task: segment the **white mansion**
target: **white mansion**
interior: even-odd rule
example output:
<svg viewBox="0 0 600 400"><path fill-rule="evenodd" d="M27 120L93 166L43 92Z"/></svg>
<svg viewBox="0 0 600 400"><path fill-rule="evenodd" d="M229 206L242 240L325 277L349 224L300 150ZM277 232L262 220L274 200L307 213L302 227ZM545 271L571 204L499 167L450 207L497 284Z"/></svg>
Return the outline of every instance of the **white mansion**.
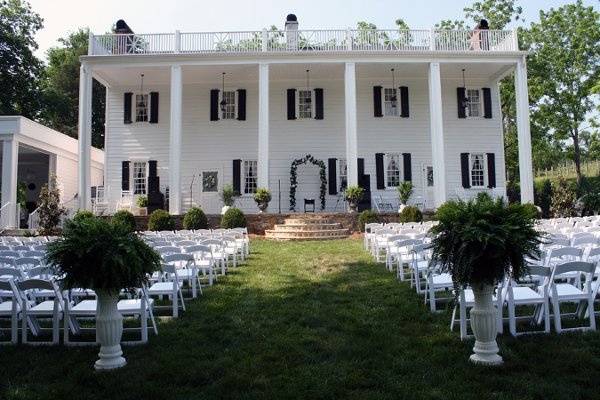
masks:
<svg viewBox="0 0 600 400"><path fill-rule="evenodd" d="M378 30L299 30L295 15L288 15L284 30L276 31L136 34L121 20L114 34L89 36L89 54L81 58L79 198L81 207L92 208L90 173L91 114L92 77L107 87L105 162L103 201L113 204L145 194L156 205L167 195L169 212L179 215L195 203L209 213L218 213L222 205L218 194L224 185L231 184L241 195L237 204L246 212L258 211L250 197L257 187L269 188L274 196L269 211L290 210L290 191L295 192L296 211L303 211L303 199L316 199L317 212L324 200L326 211L342 211L341 194L345 185L360 185L368 191L365 207L383 204L396 197L396 186L408 179L415 187L411 202L430 210L451 198L468 198L482 191L505 196L506 188L502 122L498 81L515 71L521 193L523 202L533 202L533 187L525 52L519 51L516 31ZM290 185L292 176L298 183Z"/></svg>

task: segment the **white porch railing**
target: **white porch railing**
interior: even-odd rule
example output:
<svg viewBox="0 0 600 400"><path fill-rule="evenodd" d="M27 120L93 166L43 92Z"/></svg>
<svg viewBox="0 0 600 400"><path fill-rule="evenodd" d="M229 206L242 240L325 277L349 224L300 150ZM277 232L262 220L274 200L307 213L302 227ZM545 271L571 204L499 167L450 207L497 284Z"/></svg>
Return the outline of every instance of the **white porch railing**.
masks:
<svg viewBox="0 0 600 400"><path fill-rule="evenodd" d="M469 31L435 30L349 30L308 30L288 31L282 30L270 31L212 32L133 34L118 34L90 35L89 55L143 55L211 53L305 52L375 51L408 52L472 52L476 51L489 52L505 52L518 51L517 31L495 30Z"/></svg>
<svg viewBox="0 0 600 400"><path fill-rule="evenodd" d="M39 207L29 214L28 219L28 223L27 225L29 230L37 230L39 227L39 223L40 219L39 214Z"/></svg>

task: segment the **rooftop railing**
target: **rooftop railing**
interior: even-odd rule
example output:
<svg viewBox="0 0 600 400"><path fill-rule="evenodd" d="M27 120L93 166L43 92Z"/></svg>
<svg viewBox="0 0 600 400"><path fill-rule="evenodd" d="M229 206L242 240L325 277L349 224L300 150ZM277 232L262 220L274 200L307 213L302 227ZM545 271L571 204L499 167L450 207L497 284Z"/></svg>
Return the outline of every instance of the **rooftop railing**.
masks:
<svg viewBox="0 0 600 400"><path fill-rule="evenodd" d="M229 32L167 33L141 34L118 34L90 35L89 55L150 55L175 54L252 53L267 52L274 53L322 52L343 52L347 51L366 52L433 52L506 52L519 51L516 31L491 30L469 31L435 30L349 30L298 30L280 31L272 30Z"/></svg>

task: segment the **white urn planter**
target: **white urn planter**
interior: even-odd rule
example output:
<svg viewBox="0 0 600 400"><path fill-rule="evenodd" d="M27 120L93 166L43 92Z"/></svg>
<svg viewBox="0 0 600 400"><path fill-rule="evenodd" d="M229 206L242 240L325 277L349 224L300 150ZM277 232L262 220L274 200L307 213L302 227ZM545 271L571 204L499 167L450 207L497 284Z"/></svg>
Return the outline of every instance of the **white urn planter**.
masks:
<svg viewBox="0 0 600 400"><path fill-rule="evenodd" d="M123 329L123 316L117 311L118 295L101 291L97 291L97 308L96 315L97 325L96 330L97 340L100 344L99 358L95 363L95 370L108 370L122 367L127 364L120 346Z"/></svg>
<svg viewBox="0 0 600 400"><path fill-rule="evenodd" d="M226 205L222 207L221 211L221 215L224 215L231 207Z"/></svg>
<svg viewBox="0 0 600 400"><path fill-rule="evenodd" d="M496 341L497 331L497 311L493 303L493 299L494 285L483 284L485 285L473 285L475 304L470 313L471 326L476 340L473 349L474 354L470 355L470 360L474 363L486 365L499 365L503 363L503 359L498 353L499 349Z"/></svg>
<svg viewBox="0 0 600 400"><path fill-rule="evenodd" d="M399 206L398 212L399 214L403 212L402 211L408 206L405 204L401 203Z"/></svg>

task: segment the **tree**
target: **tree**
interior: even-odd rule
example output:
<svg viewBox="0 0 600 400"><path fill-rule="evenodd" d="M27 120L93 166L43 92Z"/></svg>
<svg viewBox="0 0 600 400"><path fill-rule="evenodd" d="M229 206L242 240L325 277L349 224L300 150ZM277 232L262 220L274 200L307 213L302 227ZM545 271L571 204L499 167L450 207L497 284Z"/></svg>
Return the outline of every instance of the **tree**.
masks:
<svg viewBox="0 0 600 400"><path fill-rule="evenodd" d="M531 24L531 28L524 32L523 38L526 49L530 51L528 58L528 69L534 89L539 91L540 97L532 111L532 119L553 134L554 141L572 140L573 154L578 183L582 183L581 162L582 151L581 138L582 126L588 115L595 107L592 90L600 77L600 14L591 7L584 7L581 0L575 3L563 6L557 9L551 8L548 12L540 11L540 22Z"/></svg>
<svg viewBox="0 0 600 400"><path fill-rule="evenodd" d="M77 138L78 132L78 120L80 56L87 54L89 29L80 29L59 40L60 46L50 48L47 53L48 63L43 84L44 96L44 105L41 117L44 123L50 127L73 137ZM92 145L102 149L104 145L105 89L101 84L94 80L92 90Z"/></svg>
<svg viewBox="0 0 600 400"><path fill-rule="evenodd" d="M33 11L28 3L20 0L0 0L0 114L9 115L22 115L29 118L33 118L37 116L40 105L39 98L38 80L43 72L43 64L33 53L38 47L34 37L37 31L43 27L43 19Z"/></svg>
<svg viewBox="0 0 600 400"><path fill-rule="evenodd" d="M510 22L519 20L522 13L522 7L518 5L516 0L485 0L476 2L470 7L465 7L463 10L467 19L477 23L482 19L487 19L490 29L504 29Z"/></svg>

